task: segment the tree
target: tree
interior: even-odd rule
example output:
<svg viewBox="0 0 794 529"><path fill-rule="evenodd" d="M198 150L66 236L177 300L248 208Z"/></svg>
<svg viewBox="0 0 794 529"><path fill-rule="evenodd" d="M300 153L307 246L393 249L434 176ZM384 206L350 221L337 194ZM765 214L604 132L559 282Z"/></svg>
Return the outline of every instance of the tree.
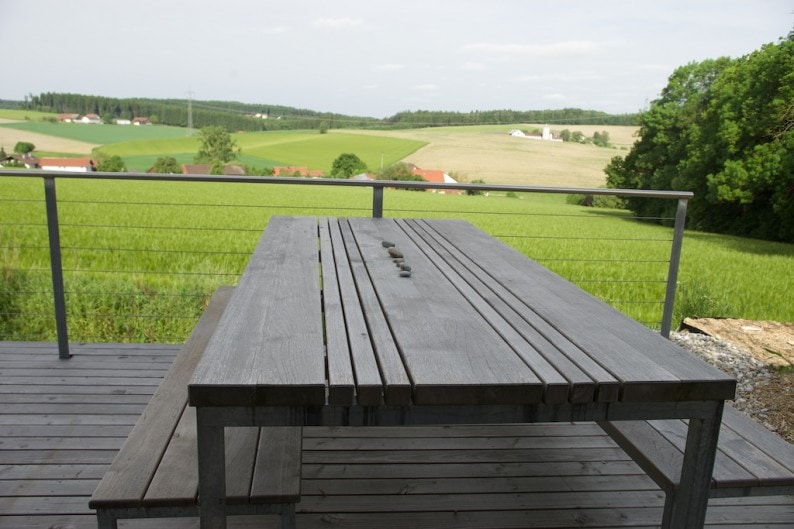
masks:
<svg viewBox="0 0 794 529"><path fill-rule="evenodd" d="M377 180L413 181L423 181L422 177L413 173L413 172L408 164L402 162L398 162L382 169L377 173Z"/></svg>
<svg viewBox="0 0 794 529"><path fill-rule="evenodd" d="M154 173L169 174L182 174L183 172L182 168L175 158L170 156L168 157L161 157L157 159L154 166L149 170Z"/></svg>
<svg viewBox="0 0 794 529"><path fill-rule="evenodd" d="M195 158L195 163L224 164L235 159L240 155L240 151L227 129L221 126L209 126L201 129L199 139L201 143L199 150Z"/></svg>
<svg viewBox="0 0 794 529"><path fill-rule="evenodd" d="M331 178L339 178L346 179L357 174L367 171L367 166L357 155L350 153L343 153L334 160L331 171Z"/></svg>
<svg viewBox="0 0 794 529"><path fill-rule="evenodd" d="M33 152L35 149L35 145L32 143L19 141L21 142L17 142L14 148L14 153L21 154L27 154Z"/></svg>
<svg viewBox="0 0 794 529"><path fill-rule="evenodd" d="M736 59L723 58L694 63L678 68L671 76L661 95L640 118L640 138L625 158L615 157L606 168L608 186L615 187L660 190L687 190L695 193L688 210L689 226L697 229L790 242L794 241L794 134L794 41L787 40L765 46L749 55ZM674 205L669 202L631 199L628 206L640 216L674 218Z"/></svg>
<svg viewBox="0 0 794 529"><path fill-rule="evenodd" d="M114 155L110 157L105 157L100 160L97 166L97 171L104 172L126 172L127 168L122 158L118 155Z"/></svg>
<svg viewBox="0 0 794 529"><path fill-rule="evenodd" d="M593 144L600 147L609 147L609 133L606 131L602 131L600 132L596 131L593 135Z"/></svg>

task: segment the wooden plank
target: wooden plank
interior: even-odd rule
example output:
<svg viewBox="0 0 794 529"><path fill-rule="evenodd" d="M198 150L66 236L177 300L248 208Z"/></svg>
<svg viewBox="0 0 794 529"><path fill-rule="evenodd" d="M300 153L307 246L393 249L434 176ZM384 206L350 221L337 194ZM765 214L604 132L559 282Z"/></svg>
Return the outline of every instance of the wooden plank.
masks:
<svg viewBox="0 0 794 529"><path fill-rule="evenodd" d="M0 426L17 425L126 425L131 426L135 424L140 414L122 415L110 415L106 414L96 415L63 414L59 415L38 414L32 415L10 415L0 414Z"/></svg>
<svg viewBox="0 0 794 529"><path fill-rule="evenodd" d="M356 464L387 463L396 464L422 462L426 464L481 463L492 463L496 462L509 463L542 459L548 462L570 459L570 454L551 448L545 449L497 450L411 450L389 451L370 450L318 452L308 452L303 454L303 464ZM618 447L611 448L596 448L580 451L576 458L581 461L600 461L623 457L624 452Z"/></svg>
<svg viewBox="0 0 794 529"><path fill-rule="evenodd" d="M48 464L40 460L33 464L26 464L10 465L6 464L0 465L0 479L16 481L27 480L58 480L67 481L84 479L93 480L95 485L103 475L107 468L106 464L91 464L83 463L70 465Z"/></svg>
<svg viewBox="0 0 794 529"><path fill-rule="evenodd" d="M337 269L340 265L336 262L345 260L344 255L337 255L332 245L329 230L329 219L320 219L319 230L322 283L323 317L328 370L328 400L331 405L349 405L353 403L355 383L345 314L341 296Z"/></svg>
<svg viewBox="0 0 794 529"><path fill-rule="evenodd" d="M486 449L491 450L541 449L556 447L560 449L577 450L591 448L611 448L616 446L606 435L596 436L550 436L479 438L467 437L463 438L433 437L391 438L387 437L379 438L354 438L346 437L331 439L316 439L308 438L304 440L304 450L310 450L321 448L327 450L439 450L445 449L456 450Z"/></svg>
<svg viewBox="0 0 794 529"><path fill-rule="evenodd" d="M187 394L187 382L195 368L215 327L231 297L233 288L220 288L215 294L165 377L166 381L155 392L149 405L144 411L91 499L91 505L138 505L144 496L147 487L174 431L178 420L186 406Z"/></svg>
<svg viewBox="0 0 794 529"><path fill-rule="evenodd" d="M411 494L375 496L358 495L329 497L321 495L301 498L301 512L327 512L330 505L342 512L390 512L406 510L413 511L472 511L488 509L501 510L532 510L542 505L547 507L565 509L573 505L582 508L611 508L632 507L638 505L653 507L659 506L662 501L662 494L657 490L625 490L618 494L613 491L593 491L586 495L576 492L553 492L541 494L490 494L486 493L470 494L411 495Z"/></svg>
<svg viewBox="0 0 794 529"><path fill-rule="evenodd" d="M67 414L93 415L118 414L136 415L141 413L146 405L144 404L114 404L110 403L90 404L84 403L80 404L76 403L48 403L42 404L32 403L9 403L4 404L5 412L11 415L16 414L26 416L32 413L42 413L50 415Z"/></svg>
<svg viewBox="0 0 794 529"><path fill-rule="evenodd" d="M0 497L38 497L61 496L68 492L68 495L75 495L90 496L97 484L97 479L90 479L72 480L67 484L63 480L42 479L38 480L0 480Z"/></svg>
<svg viewBox="0 0 794 529"><path fill-rule="evenodd" d="M48 464L59 465L94 464L102 464L109 465L117 452L116 450L92 450L86 449L82 450L62 449L41 449L39 450L9 450L0 452L0 462L5 465L30 465L40 463L45 460Z"/></svg>
<svg viewBox="0 0 794 529"><path fill-rule="evenodd" d="M579 369L570 364L560 368L553 365L532 344L527 336L534 333L524 325L520 326L518 314L499 297L490 295L494 292L485 287L476 275L453 256L451 252L415 223L398 221L403 230L410 230L413 239L449 280L508 343L543 383L543 401L552 404L572 401L585 402L592 401L595 390L595 383Z"/></svg>
<svg viewBox="0 0 794 529"><path fill-rule="evenodd" d="M52 394L46 394L32 391L29 393L15 394L11 397L5 397L9 399L5 404L24 404L29 405L34 404L43 405L40 409L46 409L46 406L52 404L56 400L57 404L76 405L80 405L89 404L113 406L118 405L145 405L151 397L151 395L118 393L111 395L105 393L105 398L98 398L97 394L84 394L70 393L60 394L56 393Z"/></svg>
<svg viewBox="0 0 794 529"><path fill-rule="evenodd" d="M431 226L464 253L479 263L484 270L498 270L498 280L510 283L511 289L519 298L532 299L532 308L540 316L551 323L571 341L622 382L621 400L636 401L731 399L734 395L735 380L709 366L674 344L635 322L504 244L460 221L433 220ZM534 281L527 281L526 277L533 277Z"/></svg>
<svg viewBox="0 0 794 529"><path fill-rule="evenodd" d="M343 438L347 437L362 438L373 438L386 437L390 438L411 437L447 437L452 438L461 437L482 438L513 437L572 436L576 437L605 435L603 431L597 424L588 422L572 423L551 423L506 424L492 425L474 425L470 424L452 425L404 426L397 428L390 426L369 426L353 427L341 426L319 427L303 427L303 438Z"/></svg>
<svg viewBox="0 0 794 529"><path fill-rule="evenodd" d="M754 447L770 459L788 471L788 473L794 475L794 446L743 413L728 405L724 408L723 423L723 428L733 432L752 443ZM721 445L726 445L725 449L729 448L730 443L725 443L721 441Z"/></svg>
<svg viewBox="0 0 794 529"><path fill-rule="evenodd" d="M76 450L80 449L95 450L111 450L115 451L119 449L123 443L124 439L116 437L100 437L84 436L82 437L6 437L0 438L0 451L11 450Z"/></svg>
<svg viewBox="0 0 794 529"><path fill-rule="evenodd" d="M534 312L529 304L515 295L500 282L495 280L480 264L451 244L427 222L413 221L407 224L415 230L421 230L435 242L434 248L442 247L455 259L446 261L461 272L468 283L478 291L516 330L530 345L539 354L564 375L571 385L570 402L576 403L589 401L608 402L617 400L619 392L619 383L615 378L556 329ZM532 368L538 363L533 355L524 358Z"/></svg>
<svg viewBox="0 0 794 529"><path fill-rule="evenodd" d="M25 385L15 384L8 384L6 385L0 385L0 395L3 395L3 399L11 398L4 395L19 395L28 394L44 395L51 398L54 396L63 396L72 394L113 396L118 395L140 395L146 398L150 398L157 385L137 386L129 386L109 384L105 385L77 386L69 384L51 385L44 387L32 384Z"/></svg>
<svg viewBox="0 0 794 529"><path fill-rule="evenodd" d="M167 445L161 453L159 461L152 475L146 477L151 480L140 492L140 501L130 502L130 506L156 506L160 505L175 506L188 506L196 504L198 492L198 480L196 434L196 414L194 408L185 408Z"/></svg>
<svg viewBox="0 0 794 529"><path fill-rule="evenodd" d="M517 491L524 493L547 493L551 491L587 492L592 491L610 491L621 492L631 487L635 490L658 490L657 486L649 477L606 476L593 475L570 477L564 480L550 480L548 476L509 477L457 479L431 478L420 479L374 478L359 480L344 479L328 480L304 480L303 494L307 496L320 495L331 489L335 494L349 495L458 494L477 494L486 491L490 494L515 493Z"/></svg>
<svg viewBox="0 0 794 529"><path fill-rule="evenodd" d="M343 237L339 221L334 220L329 222L330 237L336 257L336 272L339 282L339 289L344 310L346 325L346 338L350 346L353 372L355 374L356 396L360 405L380 405L385 399L386 386L390 386L390 400L394 399L394 392L404 380L400 378L405 375L399 366L396 371L388 367L387 375L393 379L389 385L382 380L374 345L380 341L371 334L364 314L361 295L358 291L353 276L353 269ZM383 346L389 348L390 343Z"/></svg>
<svg viewBox="0 0 794 529"><path fill-rule="evenodd" d="M414 388L413 400L417 404L472 404L541 402L543 384L501 337L480 316L419 249L392 221L375 222L368 219L349 219L368 272L399 349ZM411 278L402 278L381 243L384 239L396 243L413 269Z"/></svg>
<svg viewBox="0 0 794 529"><path fill-rule="evenodd" d="M265 404L321 405L325 403L326 376L319 279L318 221L314 218L274 217L270 221L213 336L210 340L190 384L190 405Z"/></svg>
<svg viewBox="0 0 794 529"><path fill-rule="evenodd" d="M301 427L268 427L261 429L259 443L251 488L250 498L252 503L300 502L301 496Z"/></svg>
<svg viewBox="0 0 794 529"><path fill-rule="evenodd" d="M412 395L412 383L406 370L386 316L383 311L377 294L370 280L361 249L349 223L340 218L339 226L352 275L355 281L355 289L358 295L361 310L363 311L370 334L372 348L377 358L377 363L382 379L384 401L390 405L409 405ZM366 343L360 343L363 356L368 353ZM370 363L363 365L370 370ZM340 239L334 239L338 243Z"/></svg>

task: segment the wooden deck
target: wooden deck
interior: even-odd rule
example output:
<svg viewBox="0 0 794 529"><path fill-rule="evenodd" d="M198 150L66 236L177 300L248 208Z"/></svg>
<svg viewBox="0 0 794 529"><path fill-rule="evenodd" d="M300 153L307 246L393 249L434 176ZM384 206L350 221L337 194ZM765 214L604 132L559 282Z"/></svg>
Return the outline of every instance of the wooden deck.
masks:
<svg viewBox="0 0 794 529"><path fill-rule="evenodd" d="M304 435L303 500L298 506L298 528L354 527L359 528L565 528L598 527L653 528L661 520L662 492L600 429L589 423L521 426L327 429L307 428ZM87 507L87 500L179 348L169 345L73 344L74 359L59 361L54 343L0 342L0 528L96 528L94 515ZM711 501L706 526L721 529L794 527L794 496ZM121 527L177 529L199 527L196 519L172 521L154 520L123 523ZM231 518L230 527L278 527L275 518Z"/></svg>

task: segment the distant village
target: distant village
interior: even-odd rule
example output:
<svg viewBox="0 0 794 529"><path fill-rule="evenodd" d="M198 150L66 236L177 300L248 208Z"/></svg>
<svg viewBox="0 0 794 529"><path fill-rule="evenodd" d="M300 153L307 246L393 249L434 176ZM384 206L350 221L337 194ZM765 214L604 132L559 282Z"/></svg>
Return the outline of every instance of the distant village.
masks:
<svg viewBox="0 0 794 529"><path fill-rule="evenodd" d="M30 153L20 154L7 155L0 160L0 167L7 165L23 166L28 169L38 169L52 171L77 172L92 172L97 171L97 163L89 157L36 157ZM303 166L277 166L272 168L272 175L276 177L292 177L321 178L325 176L323 171L313 169ZM427 182L443 184L450 183L458 182L443 170L432 170L422 169L413 164L407 164L412 173ZM102 125L103 121L99 115L91 113L85 115L70 113L59 114L56 120L62 123L71 123L91 125ZM191 175L208 175L212 169L211 164L181 164L182 174ZM151 124L148 117L135 117L131 119L114 119L114 124L121 125L141 126ZM246 176L245 167L239 164L229 163L224 166L224 175L229 176ZM369 173L362 173L350 177L355 180L375 180L376 176ZM250 116L265 119L269 118L265 113ZM459 190L446 190L447 194L458 194ZM148 172L154 172L151 168Z"/></svg>
<svg viewBox="0 0 794 529"><path fill-rule="evenodd" d="M99 115L92 113L83 115L70 113L67 113L58 115L57 120L63 123L96 124L102 124L103 122ZM134 125L138 126L143 125L150 125L151 123L148 117L135 117L132 119L114 119L113 122L118 125Z"/></svg>

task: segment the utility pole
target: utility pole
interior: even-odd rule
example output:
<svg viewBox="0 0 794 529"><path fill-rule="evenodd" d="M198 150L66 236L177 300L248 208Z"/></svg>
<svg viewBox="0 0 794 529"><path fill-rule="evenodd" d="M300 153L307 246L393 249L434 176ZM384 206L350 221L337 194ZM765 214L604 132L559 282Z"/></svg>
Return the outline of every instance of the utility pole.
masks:
<svg viewBox="0 0 794 529"><path fill-rule="evenodd" d="M189 89L187 93L188 97L188 112L187 135L192 136L193 123L192 116L192 98L193 92Z"/></svg>

